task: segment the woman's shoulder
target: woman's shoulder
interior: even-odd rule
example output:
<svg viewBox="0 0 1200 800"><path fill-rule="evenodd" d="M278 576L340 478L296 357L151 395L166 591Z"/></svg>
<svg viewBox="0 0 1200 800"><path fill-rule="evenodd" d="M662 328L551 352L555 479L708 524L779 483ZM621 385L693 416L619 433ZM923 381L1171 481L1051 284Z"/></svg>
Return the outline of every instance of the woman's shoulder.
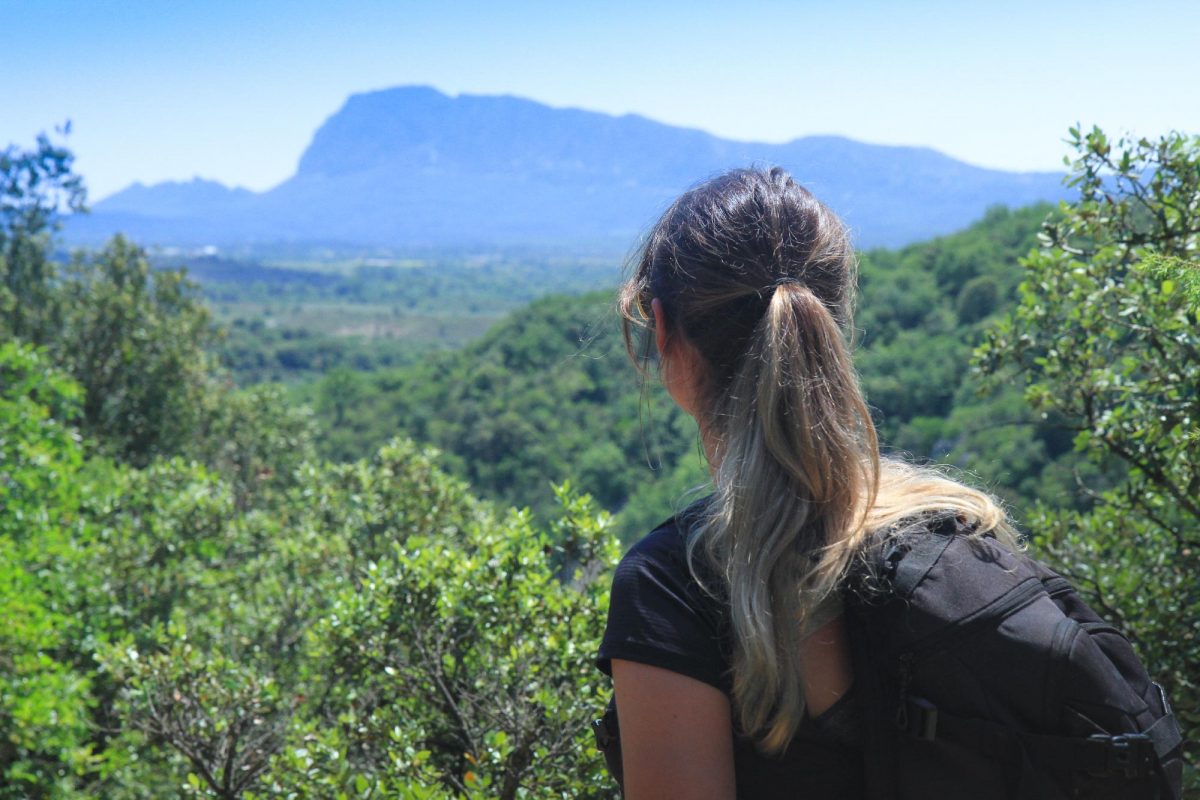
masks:
<svg viewBox="0 0 1200 800"><path fill-rule="evenodd" d="M676 572L690 573L688 550L689 540L709 498L705 497L693 503L661 523L635 543L625 554L618 565L618 573L636 571L643 567L651 566ZM697 561L703 561L701 549L696 550Z"/></svg>
<svg viewBox="0 0 1200 800"><path fill-rule="evenodd" d="M647 574L665 573L679 576L680 580L687 574L687 533L673 518L666 521L641 538L625 553L618 564L614 577L614 584L619 585L628 580Z"/></svg>
<svg viewBox="0 0 1200 800"><path fill-rule="evenodd" d="M636 543L621 560L615 572L610 597L608 623L600 651L599 666L608 673L610 659L619 658L666 668L698 679L728 692L722 604L713 594L715 587L697 580L688 559L689 515L682 513L664 522ZM693 561L702 561L703 556L698 548Z"/></svg>

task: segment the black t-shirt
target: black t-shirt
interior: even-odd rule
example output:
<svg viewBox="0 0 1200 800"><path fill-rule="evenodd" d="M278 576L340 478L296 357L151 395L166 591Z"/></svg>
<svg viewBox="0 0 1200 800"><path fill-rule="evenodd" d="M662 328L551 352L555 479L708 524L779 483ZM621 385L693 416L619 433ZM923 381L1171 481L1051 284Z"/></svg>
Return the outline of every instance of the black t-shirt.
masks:
<svg viewBox="0 0 1200 800"><path fill-rule="evenodd" d="M600 669L611 676L611 659L620 659L664 668L704 682L730 696L732 638L717 582L700 573L707 588L717 590L716 598L699 585L688 567L686 554L687 526L676 518L665 523L637 543L618 564L612 587L608 622L597 660ZM806 719L786 751L777 758L760 753L751 740L735 731L734 748L737 793L739 800L857 798L863 796L859 716L852 691L820 716Z"/></svg>

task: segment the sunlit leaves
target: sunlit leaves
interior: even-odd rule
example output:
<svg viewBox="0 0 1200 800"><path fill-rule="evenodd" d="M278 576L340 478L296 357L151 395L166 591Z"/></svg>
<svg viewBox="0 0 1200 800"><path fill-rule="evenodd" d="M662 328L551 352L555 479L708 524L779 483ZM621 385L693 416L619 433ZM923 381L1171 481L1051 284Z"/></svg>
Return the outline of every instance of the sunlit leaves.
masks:
<svg viewBox="0 0 1200 800"><path fill-rule="evenodd" d="M332 703L345 703L346 732L360 753L368 753L391 741L374 759L390 765L384 774L410 783L439 785L468 796L515 797L518 790L531 796L607 796L611 790L590 747L587 729L579 724L604 703L592 662L602 628L609 565L616 559L615 541L606 531L608 519L590 504L563 492L564 513L547 534L532 527L527 514L479 517L461 530L400 538L390 556L367 566L359 586L346 588L329 617L316 628L315 636L328 650L329 667L338 677Z"/></svg>
<svg viewBox="0 0 1200 800"><path fill-rule="evenodd" d="M1071 185L1078 187L1081 198L1043 228L1042 248L1028 255L1017 309L991 330L976 354L977 364L997 384L1021 383L1028 403L1046 419L1058 419L1072 432L1075 449L1092 459L1098 471L1078 478L1091 503L1087 514L1047 507L1032 514L1031 526L1036 542L1088 591L1094 603L1132 634L1150 668L1167 686L1180 717L1191 731L1200 725L1200 689L1194 676L1200 650L1192 620L1200 618L1200 594L1195 577L1200 571L1200 438L1200 311L1196 256L1200 249L1200 138L1171 133L1158 140L1112 140L1101 131L1072 129Z"/></svg>

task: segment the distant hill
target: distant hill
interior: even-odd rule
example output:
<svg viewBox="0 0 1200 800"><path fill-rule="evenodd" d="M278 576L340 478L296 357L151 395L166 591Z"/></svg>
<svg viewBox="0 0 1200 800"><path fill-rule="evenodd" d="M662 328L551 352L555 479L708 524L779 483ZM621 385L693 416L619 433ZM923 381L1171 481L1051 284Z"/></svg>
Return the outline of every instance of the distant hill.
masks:
<svg viewBox="0 0 1200 800"><path fill-rule="evenodd" d="M198 177L189 182L165 182L148 187L138 182L104 199L100 204L104 214L117 214L124 213L149 217L171 219L193 215L225 212L238 204L254 200L254 192L239 188L231 189L217 182L205 180Z"/></svg>
<svg viewBox="0 0 1200 800"><path fill-rule="evenodd" d="M575 109L560 109L512 96L448 96L426 87L405 87L354 95L318 129L292 177L264 193L230 189L209 181L135 185L95 204L92 216L71 221L66 236L74 244L94 244L120 229L145 243L175 246L301 244L407 249L423 247L566 246L613 251L625 249L677 193L699 179L730 167L780 163L851 223L860 246L896 246L961 229L993 205L1020 206L1066 196L1056 173L1013 173L970 166L928 148L879 146L831 136L807 137L783 144L738 142L632 115L616 116Z"/></svg>

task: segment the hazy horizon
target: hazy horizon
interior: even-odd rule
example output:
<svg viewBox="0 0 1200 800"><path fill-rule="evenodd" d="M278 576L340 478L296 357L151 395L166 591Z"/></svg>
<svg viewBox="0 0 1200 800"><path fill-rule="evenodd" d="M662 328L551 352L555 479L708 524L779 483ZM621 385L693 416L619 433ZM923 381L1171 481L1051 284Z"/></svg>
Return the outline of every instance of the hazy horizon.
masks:
<svg viewBox="0 0 1200 800"><path fill-rule="evenodd" d="M95 200L135 183L201 178L260 191L287 179L315 129L352 94L404 85L428 85L448 94L509 94L543 103L619 115L630 113L740 141L776 143L824 133L876 144L930 147L969 164L1013 171L1042 171L1060 168L1067 128L1076 123L1153 136L1171 129L1200 132L1200 3L1162 0L1137 7L1105 1L964 6L944 2L819 4L762 2L739 6L673 0L644 7L615 2L579 8L529 0L498 6L475 1L432 5L359 0L334 7L313 2L85 4L68 0L0 0L0 49L23 70L0 96L2 142L31 143L36 133L72 120L71 146ZM1143 39L1153 45L1153 55L1142 55Z"/></svg>

